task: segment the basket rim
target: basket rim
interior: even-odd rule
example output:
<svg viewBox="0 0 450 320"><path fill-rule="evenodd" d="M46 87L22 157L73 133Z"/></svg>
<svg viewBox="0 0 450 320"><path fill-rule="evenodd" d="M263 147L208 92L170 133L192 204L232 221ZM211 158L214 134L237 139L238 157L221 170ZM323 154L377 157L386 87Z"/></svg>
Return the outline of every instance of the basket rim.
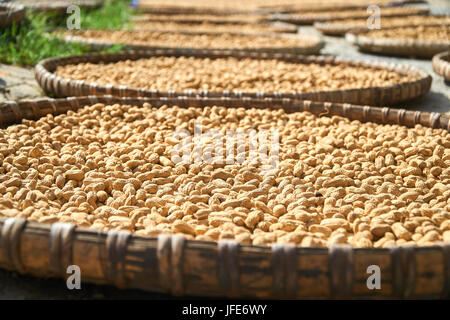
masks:
<svg viewBox="0 0 450 320"><path fill-rule="evenodd" d="M113 284L119 287L138 288L160 292L171 292L179 295L183 295L183 283L185 275L180 267L185 262L177 254L186 250L202 250L203 254L210 256L218 265L222 285L224 279L232 280L233 284L240 283L240 276L233 278L237 261L249 261L252 253L257 253L266 261L271 263L275 281L270 288L269 296L279 298L287 294L298 297L297 290L277 286L290 281L278 278L285 273L283 264L279 265L280 259L302 257L318 254L327 257L330 264L328 276L331 296L347 295L354 282L339 278L343 275L338 270L354 271L354 266L348 259L355 253L374 254L389 254L392 259L392 268L395 268L397 277L403 276L401 258L403 253L413 257L416 252L431 252L438 251L444 253L444 269L438 274L444 276L445 283L435 294L448 294L450 287L450 243L441 241L429 246L395 246L383 248L360 248L338 245L319 248L298 246L286 244L275 244L271 246L248 245L229 240L215 241L188 240L176 234L147 237L124 231L109 230L103 231L79 227L71 223L58 223L46 224L15 217L0 217L1 258L2 266L21 272L30 272L24 269L19 251L21 234L32 235L40 234L40 239L47 239L43 246L49 246L49 251L44 252L50 261L49 269L59 277L64 275L68 256L72 257L72 250L62 251L76 243L86 243L86 239L102 252L103 245L109 253L103 262L101 252L94 257L104 270L96 279L90 274L88 279L82 281ZM327 111L326 116L340 115L350 119L380 123L394 123L411 126L418 124L450 131L450 117L439 113L432 113L400 109L376 108L346 104L314 102L285 99L265 99L189 98L185 97L167 98L124 98L109 96L89 96L60 99L45 98L38 100L11 101L0 104L0 109L11 109L15 122L21 119L52 113L61 113L79 108L91 103L120 103L133 104L154 103L158 107L165 104L177 104L181 107L200 106L224 103L229 107L294 108L293 112L298 111L306 111L321 116ZM148 286L148 281L142 285L136 283L125 285L125 269L119 265L125 262L125 253L130 244L139 245L141 258L151 250L158 252L153 263L158 265L161 278L173 279L161 287ZM405 286L392 275L393 287L391 295L408 295L409 286ZM176 261L171 260L163 253L169 250L167 254L175 254ZM225 285L225 289L214 289L229 295L229 286ZM41 275L48 275L47 266L45 270L37 269ZM175 266L175 279L168 275ZM190 282L190 293L194 283L201 281L196 279ZM406 273L407 277L415 276L414 272ZM299 277L299 272L296 268L294 277ZM228 256L240 253L239 258ZM193 262L188 255L184 260ZM28 269L32 260L27 260ZM254 287L251 294L256 296ZM145 267L145 261L139 265ZM218 295L216 291L210 295Z"/></svg>
<svg viewBox="0 0 450 320"><path fill-rule="evenodd" d="M448 81L450 81L450 50L438 54L436 55L432 58L432 62L433 70L438 74L442 76Z"/></svg>
<svg viewBox="0 0 450 320"><path fill-rule="evenodd" d="M239 52L232 50L223 51L217 50L155 49L157 50L140 50L111 54L92 53L83 55L47 59L40 62L35 66L35 76L41 86L59 94L58 88L64 85L72 88L87 88L82 93L78 92L69 95L85 95L102 92L107 92L105 94L143 96L166 95L170 96L197 95L209 97L224 96L234 96L239 97L246 96L258 98L270 97L289 98L302 98L310 100L324 99L325 102L338 96L334 102L354 102L352 101L341 101L344 95L355 93L362 94L362 92L377 96L379 92L397 89L408 88L408 96L406 100L426 93L431 83L431 76L424 70L404 64L395 64L375 59L358 59L358 60L332 56L303 56L291 54L280 54ZM100 85L82 80L72 80L54 75L57 66L74 63L99 61L100 57L104 61L112 62L130 59L135 60L153 56L186 56L204 58L234 57L240 59L246 58L263 59L276 59L298 63L326 63L387 69L402 74L413 74L418 76L417 80L385 87L376 86L343 90L325 91L295 92L288 93L270 92L248 93L237 90L232 92L187 91L179 92L173 90L167 91L134 88L123 85L119 86L112 86ZM376 98L371 97L369 104L381 105L384 103L377 102ZM416 89L410 90L410 88L420 87L420 93ZM112 91L118 91L115 93L107 93Z"/></svg>

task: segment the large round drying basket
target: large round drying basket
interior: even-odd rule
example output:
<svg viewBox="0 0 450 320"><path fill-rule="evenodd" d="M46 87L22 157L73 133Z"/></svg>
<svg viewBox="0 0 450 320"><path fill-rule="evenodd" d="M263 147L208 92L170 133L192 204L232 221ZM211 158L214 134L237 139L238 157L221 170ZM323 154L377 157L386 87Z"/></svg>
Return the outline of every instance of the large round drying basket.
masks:
<svg viewBox="0 0 450 320"><path fill-rule="evenodd" d="M158 46L152 45L151 41L147 44L137 44L122 42L113 42L107 39L99 39L84 37L74 34L76 35L67 35L63 36L64 41L70 42L81 43L87 45L93 49L103 49L112 47L116 45L122 45L126 51L135 50L175 49L187 50L191 52L199 50L211 50L206 47L204 48L193 48L183 45L181 49L176 45ZM302 55L318 54L325 44L321 38L317 37L305 37L305 40L312 42L307 45L301 46L296 45L284 47L248 47L230 48L226 47L213 49L216 51L249 52L268 53L288 53ZM272 38L286 38L302 40L298 34L286 33L282 34L270 32L249 34L241 32L228 32L227 34L238 36L245 36L249 37L247 42L251 42L252 38L251 37L259 36L266 37L269 44ZM176 31L159 31L157 33L172 34L177 34L191 36L208 36L221 35L222 33L218 32L214 33L202 32ZM139 30L129 32L140 32ZM158 31L147 31L150 32L156 32Z"/></svg>
<svg viewBox="0 0 450 320"><path fill-rule="evenodd" d="M44 60L35 66L35 75L38 82L45 92L50 93L58 97L97 95L110 95L126 97L144 96L149 97L199 96L208 97L230 97L239 98L243 97L260 98L270 97L275 98L286 98L373 105L384 106L419 97L429 92L431 84L431 77L426 72L404 65L395 65L372 61L358 61L330 56L304 56L285 54L246 53L231 51L198 50L194 51L166 49L167 50L151 50L112 54L92 54ZM181 92L152 90L131 88L124 86L102 86L95 83L82 82L56 76L54 73L58 66L82 63L110 63L125 60L134 60L158 56L173 56L178 57L183 56L203 58L222 58L227 57L265 59L275 59L295 63L309 63L358 66L387 69L404 74L416 75L417 80L384 87L373 87L358 89L283 93L275 92L265 92L253 93L237 91L232 92L186 91Z"/></svg>
<svg viewBox="0 0 450 320"><path fill-rule="evenodd" d="M438 54L433 57L432 62L433 70L438 74L442 76L445 80L450 81L450 51L448 51Z"/></svg>
<svg viewBox="0 0 450 320"><path fill-rule="evenodd" d="M7 27L13 24L14 23L18 23L25 19L25 10L24 6L18 4L10 3L0 3L0 28Z"/></svg>
<svg viewBox="0 0 450 320"><path fill-rule="evenodd" d="M327 248L306 248L277 244L270 247L243 245L233 241L206 242L186 239L179 235L161 235L156 238L147 238L123 231L103 232L62 223L42 224L14 217L0 220L0 267L39 277L65 277L68 265L77 265L82 271L82 281L114 285L120 288L134 288L190 296L216 296L266 298L363 298L371 297L392 298L425 298L450 297L450 243L442 243L427 247L401 246L379 249L357 249L345 246L334 246ZM411 126L418 124L425 126L450 130L450 119L445 115L398 109L364 107L347 104L339 104L281 99L178 98L123 98L108 96L99 97L91 96L66 99L49 99L38 101L8 102L1 105L0 124L4 126L19 122L25 118L37 119L47 114L59 114L97 103L142 105L146 102L158 107L165 105L177 105L181 107L201 107L215 105L230 107L283 108L288 112L307 111L320 116L340 115L355 120ZM378 266L382 274L380 290L370 290L367 285L368 267L374 265Z"/></svg>
<svg viewBox="0 0 450 320"><path fill-rule="evenodd" d="M446 41L420 40L395 38L373 38L366 35L370 30L351 31L346 34L346 39L358 47L361 51L384 55L401 56L425 58L430 58L439 53L448 50L450 46L450 40ZM383 30L391 30L395 35L395 30L399 28L407 27L409 26L401 26L403 27L383 28ZM440 26L438 25L426 25L429 26Z"/></svg>

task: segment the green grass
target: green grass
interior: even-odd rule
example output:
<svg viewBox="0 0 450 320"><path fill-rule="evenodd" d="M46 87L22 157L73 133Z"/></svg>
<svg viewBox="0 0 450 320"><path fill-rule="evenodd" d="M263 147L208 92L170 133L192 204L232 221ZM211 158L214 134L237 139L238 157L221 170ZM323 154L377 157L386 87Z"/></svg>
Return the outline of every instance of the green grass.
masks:
<svg viewBox="0 0 450 320"><path fill-rule="evenodd" d="M131 22L132 11L128 5L127 1L114 0L112 1L107 1L101 8L89 12L89 11L82 10L81 17L81 28L86 29L109 29L113 30L126 29L131 29Z"/></svg>
<svg viewBox="0 0 450 320"><path fill-rule="evenodd" d="M39 14L28 12L26 20L20 24L1 30L0 28L0 62L25 66L32 66L44 59L52 57L57 57L87 53L92 51L87 45L76 43L70 43L53 37L49 37L49 32L56 29L66 30L66 20L70 15L58 16L54 14ZM82 29L113 29L130 28L131 11L125 1L113 0L105 3L101 8L89 11L81 10L81 25ZM122 46L117 45L101 52L116 52L121 50Z"/></svg>

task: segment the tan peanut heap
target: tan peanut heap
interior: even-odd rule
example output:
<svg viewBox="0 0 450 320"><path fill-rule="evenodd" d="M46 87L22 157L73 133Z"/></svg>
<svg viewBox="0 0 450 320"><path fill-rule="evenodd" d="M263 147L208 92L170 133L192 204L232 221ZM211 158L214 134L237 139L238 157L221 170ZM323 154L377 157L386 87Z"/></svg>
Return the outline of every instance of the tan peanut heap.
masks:
<svg viewBox="0 0 450 320"><path fill-rule="evenodd" d="M191 239L205 240L234 239L242 243L260 245L275 243L291 243L305 247L322 247L335 244L345 244L365 248L412 244L423 246L450 240L450 133L444 130L422 127L408 128L397 125L381 125L350 120L340 117L318 117L307 112L286 113L282 110L212 107L183 109L176 106L155 108L148 104L141 106L96 104L58 116L48 115L37 121L23 120L22 124L14 125L0 131L0 217L20 217L45 223L68 222L84 227L102 230L116 229L132 231L141 236L155 236L162 233L180 233ZM203 131L214 128L225 134L226 130L274 130L279 132L279 167L275 174L261 174L259 165L248 158L249 148L237 149L237 153L246 156L243 163L226 164L201 162L188 164L173 163L172 151L179 141L174 135L175 130L184 129L192 133L195 120L201 122Z"/></svg>
<svg viewBox="0 0 450 320"><path fill-rule="evenodd" d="M322 65L313 63L309 64L293 63L276 60L268 60L225 58L216 59L187 57L166 57L162 56L136 60L125 60L112 63L81 63L74 65L58 66L54 74L61 77L97 83L101 85L123 85L133 88L158 89L164 91L171 89L178 91L187 90L206 90L220 92L226 90L240 90L244 92L256 92L260 91L290 93L294 91L325 91L345 89L352 89L391 85L416 80L415 76L402 74L388 70L339 64L335 65L328 64Z"/></svg>
<svg viewBox="0 0 450 320"><path fill-rule="evenodd" d="M388 29L372 30L363 35L372 38L382 38L405 39L433 41L446 42L450 45L450 24L446 25L432 26L425 26L403 27L399 27L392 30Z"/></svg>
<svg viewBox="0 0 450 320"><path fill-rule="evenodd" d="M91 40L108 43L116 43L132 45L137 45L157 47L186 48L205 49L244 49L267 48L301 48L314 46L319 43L319 39L312 37L280 37L282 36L272 37L261 35L222 33L218 34L200 34L188 34L173 32L167 32L143 30L79 30L75 32L69 31L64 34L68 36L75 36L82 39Z"/></svg>
<svg viewBox="0 0 450 320"><path fill-rule="evenodd" d="M142 14L133 17L133 21L140 22L148 21L159 22L179 22L188 21L200 23L202 22L211 23L221 23L225 22L230 23L254 23L259 22L267 20L266 19L265 15L251 14L236 14L222 15L200 14Z"/></svg>
<svg viewBox="0 0 450 320"><path fill-rule="evenodd" d="M244 33L248 34L269 33L291 33L296 31L296 29L284 27L279 25L258 24L254 23L243 24L229 23L225 24L205 23L188 23L166 22L136 22L132 25L134 30L168 31L196 32L213 33Z"/></svg>

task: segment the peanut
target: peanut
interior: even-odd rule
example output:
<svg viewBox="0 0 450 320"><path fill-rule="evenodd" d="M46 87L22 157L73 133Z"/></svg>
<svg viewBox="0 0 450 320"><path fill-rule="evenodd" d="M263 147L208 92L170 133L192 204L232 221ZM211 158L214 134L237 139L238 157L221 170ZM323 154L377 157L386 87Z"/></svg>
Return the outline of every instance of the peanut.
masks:
<svg viewBox="0 0 450 320"><path fill-rule="evenodd" d="M213 241L231 239L248 244L290 243L299 246L324 247L328 245L350 245L363 248L383 248L395 245L428 245L442 241L450 241L449 205L450 161L450 137L447 131L417 126L413 128L353 121L340 117L318 117L306 112L286 113L282 110L231 108L216 106L201 108L181 108L176 106L155 108L147 103L142 106L97 104L56 116L49 116L37 121L24 120L22 124L0 129L0 150L4 158L0 165L0 217L20 217L44 223L69 222L88 228L103 230L128 230L142 236L155 236L160 234L179 233L190 239ZM205 129L217 129L219 133L232 129L281 128L279 149L280 167L271 175L260 174L260 164L249 157L249 149L241 148L243 163L195 163L179 164L172 161L171 154L180 139L171 139L175 128L184 128L193 134L192 120L202 120ZM31 129L34 137L26 145L16 142L28 136ZM211 139L205 139L204 145L211 146Z"/></svg>

